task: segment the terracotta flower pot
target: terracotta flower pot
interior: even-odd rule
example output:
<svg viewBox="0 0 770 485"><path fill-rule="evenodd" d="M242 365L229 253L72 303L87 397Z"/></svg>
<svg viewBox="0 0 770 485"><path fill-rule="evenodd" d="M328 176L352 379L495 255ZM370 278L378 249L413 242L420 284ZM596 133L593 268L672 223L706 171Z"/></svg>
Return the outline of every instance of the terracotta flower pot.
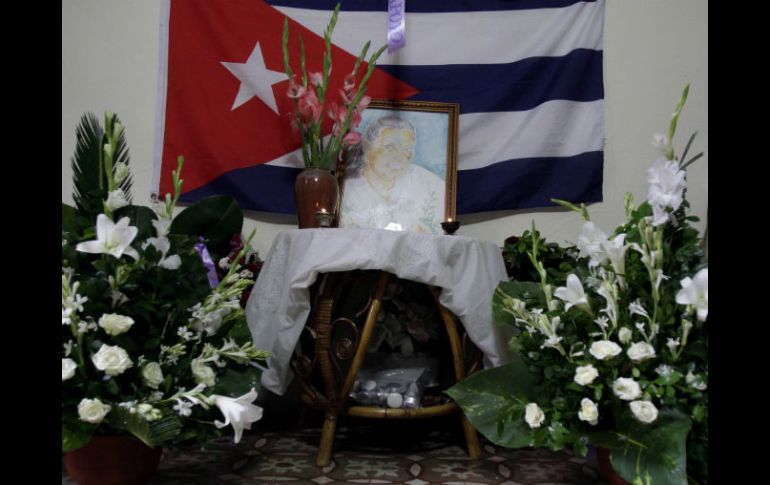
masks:
<svg viewBox="0 0 770 485"><path fill-rule="evenodd" d="M307 168L298 174L295 180L295 197L299 228L311 228L324 227L323 219L316 216L325 211L328 215L326 219L328 223L332 221L336 213L339 196L339 186L336 178L329 170L318 168Z"/></svg>
<svg viewBox="0 0 770 485"><path fill-rule="evenodd" d="M162 451L161 447L151 448L132 436L94 436L88 444L81 448L64 454L64 462L67 473L78 485L135 485L146 484L156 472L160 461Z"/></svg>
<svg viewBox="0 0 770 485"><path fill-rule="evenodd" d="M600 474L608 483L608 485L631 485L626 480L613 469L610 457L610 450L608 449L599 447L597 450L597 460Z"/></svg>

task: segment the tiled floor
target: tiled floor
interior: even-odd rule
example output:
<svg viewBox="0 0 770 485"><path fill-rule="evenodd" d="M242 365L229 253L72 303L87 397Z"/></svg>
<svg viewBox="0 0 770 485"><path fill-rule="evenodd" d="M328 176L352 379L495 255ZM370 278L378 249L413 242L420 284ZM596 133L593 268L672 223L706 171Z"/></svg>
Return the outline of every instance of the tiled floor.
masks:
<svg viewBox="0 0 770 485"><path fill-rule="evenodd" d="M377 426L359 426L339 429L336 436L333 459L329 466L320 469L315 464L320 429L258 432L247 434L238 446L226 440L218 441L214 449L204 452L194 449L165 451L158 473L151 483L156 485L189 484L292 484L324 485L345 484L400 484L421 485L436 484L555 485L592 485L600 483L592 463L564 452L555 453L545 450L508 450L483 442L483 456L478 460L469 460L462 445L462 435L439 429L428 430L409 427L408 423L390 424L386 427L381 423ZM74 484L63 472L62 484Z"/></svg>

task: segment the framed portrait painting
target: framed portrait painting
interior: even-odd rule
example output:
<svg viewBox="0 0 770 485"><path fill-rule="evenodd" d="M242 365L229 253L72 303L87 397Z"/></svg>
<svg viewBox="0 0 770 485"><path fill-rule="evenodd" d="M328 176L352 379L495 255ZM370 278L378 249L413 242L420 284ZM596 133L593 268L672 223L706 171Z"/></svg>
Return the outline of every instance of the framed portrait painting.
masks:
<svg viewBox="0 0 770 485"><path fill-rule="evenodd" d="M358 130L362 135L362 141L350 149L345 160L338 165L337 170L341 192L338 226L345 228L372 228L442 234L441 222L455 219L455 200L457 177L457 136L459 112L459 104L418 101L373 100L363 114Z"/></svg>

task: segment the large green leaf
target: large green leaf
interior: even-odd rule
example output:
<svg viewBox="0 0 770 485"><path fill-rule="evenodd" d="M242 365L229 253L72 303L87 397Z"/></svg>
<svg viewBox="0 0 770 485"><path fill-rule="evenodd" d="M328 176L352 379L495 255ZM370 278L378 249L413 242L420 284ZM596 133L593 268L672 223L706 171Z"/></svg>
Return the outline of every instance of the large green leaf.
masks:
<svg viewBox="0 0 770 485"><path fill-rule="evenodd" d="M502 366L477 372L446 391L462 409L470 421L479 432L495 444L510 448L515 448L531 446L533 441L533 432L523 419L507 420L501 430L499 424L501 418L509 413L512 407L524 405L529 401L533 379L523 362L512 362Z"/></svg>
<svg viewBox="0 0 770 485"><path fill-rule="evenodd" d="M628 416L618 422L631 423L629 428L612 432L590 433L589 437L592 443L610 449L613 468L630 483L638 476L646 483L646 475L650 477L652 483L656 485L679 485L687 483L686 466L686 439L692 423L688 417L679 411L671 409L662 409L655 423L647 424L641 423Z"/></svg>
<svg viewBox="0 0 770 485"><path fill-rule="evenodd" d="M84 446L89 442L93 433L96 428L96 425L86 423L70 415L62 415L62 452L67 452L75 450Z"/></svg>
<svg viewBox="0 0 770 485"><path fill-rule="evenodd" d="M233 397L238 397L249 392L252 388L259 391L260 389L261 370L255 367L248 367L244 366L241 370L236 370L230 367L226 368L225 372L218 378L216 385L211 393Z"/></svg>
<svg viewBox="0 0 770 485"><path fill-rule="evenodd" d="M180 434L182 427L182 423L176 415L172 414L168 414L157 420L149 422L138 413L132 413L126 408L117 406L113 406L110 412L107 416L107 422L112 428L126 431L132 434L150 447L154 447L171 440Z"/></svg>
<svg viewBox="0 0 770 485"><path fill-rule="evenodd" d="M220 252L227 252L227 245L232 235L241 232L243 224L243 213L233 196L216 195L205 198L186 208L175 217L170 228L170 233L191 235L197 238L202 236L208 240L211 248Z"/></svg>
<svg viewBox="0 0 770 485"><path fill-rule="evenodd" d="M515 324L515 317L509 310L511 303L511 298L515 298L524 301L528 307L544 306L544 299L541 288L539 283L523 281L507 281L499 284L493 295L493 316L496 323Z"/></svg>

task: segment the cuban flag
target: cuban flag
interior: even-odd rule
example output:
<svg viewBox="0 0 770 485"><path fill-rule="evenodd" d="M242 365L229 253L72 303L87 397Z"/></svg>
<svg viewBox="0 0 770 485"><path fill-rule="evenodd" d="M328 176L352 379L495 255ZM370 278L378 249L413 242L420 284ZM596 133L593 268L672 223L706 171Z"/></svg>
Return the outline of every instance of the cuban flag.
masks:
<svg viewBox="0 0 770 485"><path fill-rule="evenodd" d="M459 104L457 208L458 214L549 206L551 197L584 203L601 201L604 139L603 38L604 0L405 0L405 47L381 55L366 91L372 98L451 102ZM244 209L282 213L295 213L293 190L295 176L303 168L300 137L289 128L293 105L286 94L289 82L283 70L282 33L284 18L289 17L290 55L293 67L299 58L299 35L304 39L308 72L321 71L324 48L322 35L337 1L324 0L165 0L163 5L154 184L160 193L172 192L172 175L179 155L185 156L183 201L191 202L213 194L231 194ZM371 52L387 42L388 0L344 0L332 38L333 65L330 94L337 92L365 42L372 40Z"/></svg>

